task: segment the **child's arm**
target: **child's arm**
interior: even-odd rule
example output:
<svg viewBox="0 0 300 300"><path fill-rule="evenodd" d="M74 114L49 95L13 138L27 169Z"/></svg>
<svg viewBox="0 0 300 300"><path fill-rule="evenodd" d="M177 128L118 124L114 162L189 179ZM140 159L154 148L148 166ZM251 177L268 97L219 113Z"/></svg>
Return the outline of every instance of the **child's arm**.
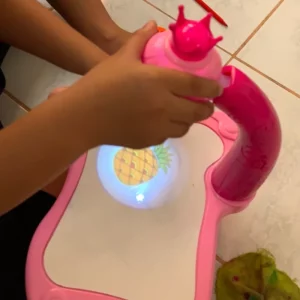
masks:
<svg viewBox="0 0 300 300"><path fill-rule="evenodd" d="M84 144L76 139L76 132L69 127L72 126L73 119L63 112L70 101L60 98L63 102L59 103L53 99L44 103L11 125L0 131L0 202L0 215L8 211L18 205L34 193L49 183L59 175L75 160L85 151Z"/></svg>
<svg viewBox="0 0 300 300"><path fill-rule="evenodd" d="M84 74L99 62L107 57L106 53L63 21L52 12L43 7L35 0L2 0L0 3L0 41L7 43L48 61L60 67L75 73Z"/></svg>
<svg viewBox="0 0 300 300"><path fill-rule="evenodd" d="M131 35L130 33L120 28L111 18L100 0L48 0L49 3L62 15L67 22L102 49L111 54L117 51Z"/></svg>
<svg viewBox="0 0 300 300"><path fill-rule="evenodd" d="M172 70L162 69L142 64L140 58L145 45L149 39L157 30L155 24L150 24L138 31L120 51L97 66L68 89L55 95L48 101L44 102L20 119L0 132L0 215L11 209L55 178L83 153L87 150L103 144L124 146L131 148L142 148L159 144L171 137L176 138L184 135L195 121L202 120L210 116L213 110L212 104L196 103L182 98L183 96L199 98L213 98L219 95L221 90L217 82Z"/></svg>

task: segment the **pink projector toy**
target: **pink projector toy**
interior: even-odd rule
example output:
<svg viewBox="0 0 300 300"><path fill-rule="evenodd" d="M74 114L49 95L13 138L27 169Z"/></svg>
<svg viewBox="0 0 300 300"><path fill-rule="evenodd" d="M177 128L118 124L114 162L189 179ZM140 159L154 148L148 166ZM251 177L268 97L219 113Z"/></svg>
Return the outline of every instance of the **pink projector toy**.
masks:
<svg viewBox="0 0 300 300"><path fill-rule="evenodd" d="M218 80L224 85L224 94L213 101L219 110L207 121L194 125L183 139L169 140L164 144L140 150L117 147L105 146L91 150L76 161L70 169L65 185L56 203L37 229L29 250L26 273L26 287L29 300L110 300L117 299L140 300L208 300L212 300L217 233L221 218L229 214L238 212L246 208L273 168L280 150L281 134L279 122L275 111L267 97L245 74L231 66L222 67L221 59L214 47L222 38L214 38L209 28L211 16L207 16L201 21L186 20L181 6L176 24L172 24L169 31L159 32L151 38L146 47L143 57L145 63L175 69ZM193 99L188 101L211 101L206 99Z"/></svg>

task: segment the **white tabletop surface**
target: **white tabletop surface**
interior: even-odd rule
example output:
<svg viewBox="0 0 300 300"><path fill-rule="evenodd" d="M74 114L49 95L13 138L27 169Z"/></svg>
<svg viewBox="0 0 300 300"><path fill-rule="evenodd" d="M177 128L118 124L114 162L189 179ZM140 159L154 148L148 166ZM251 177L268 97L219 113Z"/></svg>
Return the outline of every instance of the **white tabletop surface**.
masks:
<svg viewBox="0 0 300 300"><path fill-rule="evenodd" d="M204 207L204 188L203 173L210 164L220 157L222 150L221 140L207 127L196 124L191 130L187 136L181 140L171 141L170 145L179 156L179 171L171 188L161 202L161 206L150 209L137 209L122 204L111 197L104 189L97 174L97 157L100 149L95 149L89 152L85 168L79 185L65 213L46 250L44 259L46 270L51 279L58 284L68 287L77 288L100 292L131 300L151 300L155 299L176 300L194 300L195 262L198 236Z"/></svg>

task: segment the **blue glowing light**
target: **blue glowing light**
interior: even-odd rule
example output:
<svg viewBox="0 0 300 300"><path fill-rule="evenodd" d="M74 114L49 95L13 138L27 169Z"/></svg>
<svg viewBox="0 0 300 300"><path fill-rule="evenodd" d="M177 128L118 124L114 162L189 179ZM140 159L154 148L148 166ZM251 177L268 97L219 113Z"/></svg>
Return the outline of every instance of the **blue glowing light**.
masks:
<svg viewBox="0 0 300 300"><path fill-rule="evenodd" d="M158 168L157 174L147 181L137 185L127 185L121 182L121 181L116 174L114 163L116 154L123 149L121 147L109 146L102 146L99 150L97 160L97 170L99 178L104 188L114 199L123 204L129 206L140 209L147 209L156 207L161 205L166 201L168 193L172 187L172 185L178 173L179 165L178 167L179 162L177 152L171 147L169 147L169 152L171 160L167 171L160 168ZM154 147L149 148L154 152Z"/></svg>

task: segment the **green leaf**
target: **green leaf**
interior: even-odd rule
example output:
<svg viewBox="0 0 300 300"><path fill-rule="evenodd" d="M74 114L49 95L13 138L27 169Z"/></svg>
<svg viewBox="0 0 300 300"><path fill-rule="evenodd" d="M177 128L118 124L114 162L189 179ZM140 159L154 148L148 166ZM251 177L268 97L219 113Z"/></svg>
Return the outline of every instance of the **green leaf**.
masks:
<svg viewBox="0 0 300 300"><path fill-rule="evenodd" d="M275 269L269 278L268 283L268 284L272 285L277 283L278 278L276 270Z"/></svg>

